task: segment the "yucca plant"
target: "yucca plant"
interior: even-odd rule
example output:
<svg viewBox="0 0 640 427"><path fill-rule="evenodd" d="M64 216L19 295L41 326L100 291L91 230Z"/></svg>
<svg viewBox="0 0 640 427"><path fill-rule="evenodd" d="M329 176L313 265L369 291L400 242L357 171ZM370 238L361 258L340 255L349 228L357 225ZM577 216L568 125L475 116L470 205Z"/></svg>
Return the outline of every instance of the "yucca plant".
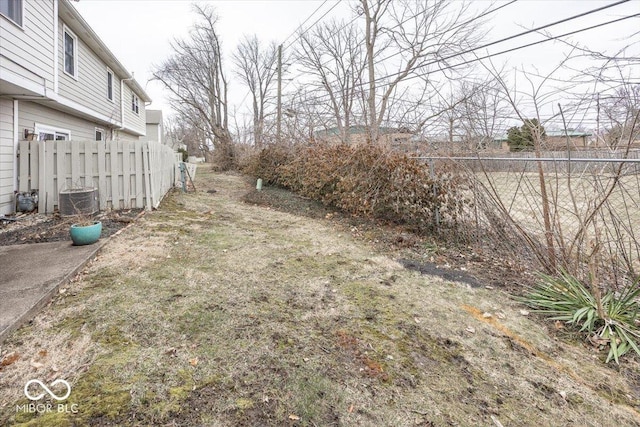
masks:
<svg viewBox="0 0 640 427"><path fill-rule="evenodd" d="M524 297L524 302L538 312L550 315L551 319L565 322L580 327L580 331L586 331L591 336L595 336L599 342L609 346L609 352L605 363L614 360L619 364L619 357L632 349L639 355L640 328L636 322L639 306L637 299L640 294L640 288L636 282L626 288L621 292L608 291L601 299L599 305L596 297L582 282L566 271L561 271L559 277L540 274L541 281L529 294Z"/></svg>

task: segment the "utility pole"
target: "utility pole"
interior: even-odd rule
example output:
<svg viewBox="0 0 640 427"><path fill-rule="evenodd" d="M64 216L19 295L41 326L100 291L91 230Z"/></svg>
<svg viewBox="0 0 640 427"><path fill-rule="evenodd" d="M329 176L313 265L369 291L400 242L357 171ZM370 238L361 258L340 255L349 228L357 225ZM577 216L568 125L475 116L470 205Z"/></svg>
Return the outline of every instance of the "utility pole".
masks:
<svg viewBox="0 0 640 427"><path fill-rule="evenodd" d="M597 110L596 121L596 148L598 148L600 144L600 92L596 93L596 106Z"/></svg>
<svg viewBox="0 0 640 427"><path fill-rule="evenodd" d="M277 80L277 133L276 137L277 143L281 143L281 128L282 110L281 106L282 88L282 45L279 45L278 50L278 62L277 69L278 73Z"/></svg>

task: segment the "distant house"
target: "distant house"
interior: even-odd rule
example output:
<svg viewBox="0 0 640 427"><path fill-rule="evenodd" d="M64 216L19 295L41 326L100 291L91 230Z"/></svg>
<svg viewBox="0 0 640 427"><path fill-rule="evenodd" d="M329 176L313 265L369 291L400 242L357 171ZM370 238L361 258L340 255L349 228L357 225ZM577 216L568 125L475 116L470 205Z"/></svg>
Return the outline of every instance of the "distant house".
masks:
<svg viewBox="0 0 640 427"><path fill-rule="evenodd" d="M587 139L591 137L591 133L586 132L573 129L561 130L545 130L546 136L544 143L544 149L552 151L561 150L576 150L588 148L588 143Z"/></svg>
<svg viewBox="0 0 640 427"><path fill-rule="evenodd" d="M111 52L68 0L0 0L0 213L10 213L13 208L13 192L18 188L17 167L18 142L25 139L56 140L134 141L146 135L145 103L152 101L133 77Z"/></svg>
<svg viewBox="0 0 640 427"><path fill-rule="evenodd" d="M334 127L323 130L317 131L314 135L317 140L324 141L330 143L337 143L344 142L351 144L367 143L368 139L368 129L364 126L352 126L347 130L346 141L344 141L340 131L338 127ZM392 146L397 146L408 143L411 139L413 135L409 130L402 128L379 127L380 142Z"/></svg>
<svg viewBox="0 0 640 427"><path fill-rule="evenodd" d="M540 148L545 151L554 151L581 150L593 148L589 146L588 138L592 136L591 133L572 129L568 129L564 130L545 130L545 135ZM510 149L507 136L498 136L493 139L493 146L500 147L497 151L510 152Z"/></svg>
<svg viewBox="0 0 640 427"><path fill-rule="evenodd" d="M165 143L162 139L163 135L163 115L161 110L146 110L146 133L145 140L158 142Z"/></svg>

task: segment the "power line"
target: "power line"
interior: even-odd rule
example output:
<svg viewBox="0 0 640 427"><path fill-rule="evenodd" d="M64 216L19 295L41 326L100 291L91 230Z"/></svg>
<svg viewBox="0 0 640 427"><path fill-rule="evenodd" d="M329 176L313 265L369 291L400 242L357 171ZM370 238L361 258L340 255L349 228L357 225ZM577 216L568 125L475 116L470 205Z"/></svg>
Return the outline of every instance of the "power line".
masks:
<svg viewBox="0 0 640 427"><path fill-rule="evenodd" d="M293 45L296 41L300 39L301 36L307 32L316 25L340 4L340 1L336 1L336 3L321 16L312 24L303 31L300 32L297 37L282 49L287 49ZM301 24L292 34L287 37L287 39L302 27ZM329 0L325 0L321 6L325 4ZM313 15L312 14L309 18Z"/></svg>
<svg viewBox="0 0 640 427"><path fill-rule="evenodd" d="M478 47L460 52L423 64L419 68L435 64L482 49L529 34L540 31L553 26L583 17L587 15L601 11L605 9L619 5L631 1L629 0L623 0L604 6L548 24L488 43ZM603 24L590 27L578 31L567 33L563 35L514 48L503 51L480 59L484 59L513 51L558 38L595 28L604 25L633 17L638 15L633 15ZM376 82L402 74L401 71L373 80ZM475 59L452 66L448 66L439 70L451 69L455 66L464 65L479 60ZM367 82L359 84L363 86L369 83ZM430 73L426 73L419 76L425 76ZM406 78L408 80L416 76Z"/></svg>
<svg viewBox="0 0 640 427"><path fill-rule="evenodd" d="M446 30L445 33L452 31L470 23L485 16L487 16L501 9L517 2L519 0L512 0L507 3L497 7L486 11L477 16L474 17L467 21L460 23L457 25ZM389 31L399 27L411 20L415 18L424 13L422 10L395 25L389 28L385 28L385 31ZM350 22L340 28L338 31L340 31L355 21L360 17L356 15ZM380 60L381 62L398 55L403 52L396 52ZM333 60L329 60L319 65L320 67L324 67L330 64ZM288 86L288 84L284 87Z"/></svg>
<svg viewBox="0 0 640 427"><path fill-rule="evenodd" d="M486 11L478 16L474 17L467 21L459 24L445 31L445 33L452 31L461 27L469 24L476 20L495 12L514 3L519 0L513 0L496 8L491 10ZM384 61L389 59L402 53L401 51L392 54L379 61ZM416 17L418 15L414 15L414 16L410 18L391 28L392 29L396 28L401 25ZM626 0L624 1L630 1Z"/></svg>
<svg viewBox="0 0 640 427"><path fill-rule="evenodd" d="M492 9L486 11L477 16L476 16L449 29L445 32L449 32L468 24L476 20L489 15L515 3L519 0L511 0L509 2ZM390 28L386 29L388 31L399 27L423 13L422 11L409 17ZM294 43L301 38L301 36L314 26L334 8L332 8L306 30L302 33L292 42L286 47L290 47ZM357 14L353 19L341 27L338 31L340 31L355 22L359 17ZM386 60L401 53L402 52L397 52L381 60L382 61ZM320 65L322 68L332 61L330 60ZM294 81L292 80L287 83L283 89L284 90ZM310 16L305 22L309 20ZM335 6L337 6L337 2Z"/></svg>
<svg viewBox="0 0 640 427"><path fill-rule="evenodd" d="M548 28L552 26L582 17L629 1L630 0L623 0L618 2L576 15L511 36L471 49L456 53L421 65L420 68L436 64L466 54L506 41ZM551 37L541 40L512 48L459 63L439 68L439 72L493 57L553 40L614 23L639 16L640 14L635 14L585 28L579 30L568 32L559 36ZM381 77L374 80L376 82L380 82L391 77L400 75L402 71ZM432 71L407 77L405 80L408 80L419 77L424 77L434 72ZM361 87L368 85L369 82L357 83ZM318 98L321 99L329 95L323 94Z"/></svg>
<svg viewBox="0 0 640 427"><path fill-rule="evenodd" d="M304 25L306 23L330 0L324 0L298 27L283 40L280 44L281 45L285 44L288 39L298 32ZM293 41L284 48L285 49L289 47L299 39L301 35L305 33L315 25L338 5L340 1L337 0L335 5L326 12L323 15L304 31ZM239 105L243 105L248 96L249 96L252 91L248 90ZM290 82L284 87L286 88Z"/></svg>
<svg viewBox="0 0 640 427"><path fill-rule="evenodd" d="M324 0L304 21L291 33L283 40L281 44L283 44L301 28L303 27L305 23L309 21L313 15L325 5L329 0Z"/></svg>

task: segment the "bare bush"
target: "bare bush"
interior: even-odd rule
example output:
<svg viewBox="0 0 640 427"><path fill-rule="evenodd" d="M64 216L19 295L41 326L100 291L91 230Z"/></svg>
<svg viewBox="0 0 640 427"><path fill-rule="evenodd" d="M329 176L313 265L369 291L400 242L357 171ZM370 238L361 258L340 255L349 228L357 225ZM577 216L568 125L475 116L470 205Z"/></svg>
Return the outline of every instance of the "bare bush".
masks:
<svg viewBox="0 0 640 427"><path fill-rule="evenodd" d="M340 144L328 145L313 144L288 147L278 145L270 146L258 154L247 171L256 177L260 177L266 182L288 188L304 196L318 200L352 214L402 224L417 232L424 232L457 228L461 214L470 200L465 195L466 183L462 176L451 169L434 175L418 161L405 155L380 146L364 145L353 146Z"/></svg>

